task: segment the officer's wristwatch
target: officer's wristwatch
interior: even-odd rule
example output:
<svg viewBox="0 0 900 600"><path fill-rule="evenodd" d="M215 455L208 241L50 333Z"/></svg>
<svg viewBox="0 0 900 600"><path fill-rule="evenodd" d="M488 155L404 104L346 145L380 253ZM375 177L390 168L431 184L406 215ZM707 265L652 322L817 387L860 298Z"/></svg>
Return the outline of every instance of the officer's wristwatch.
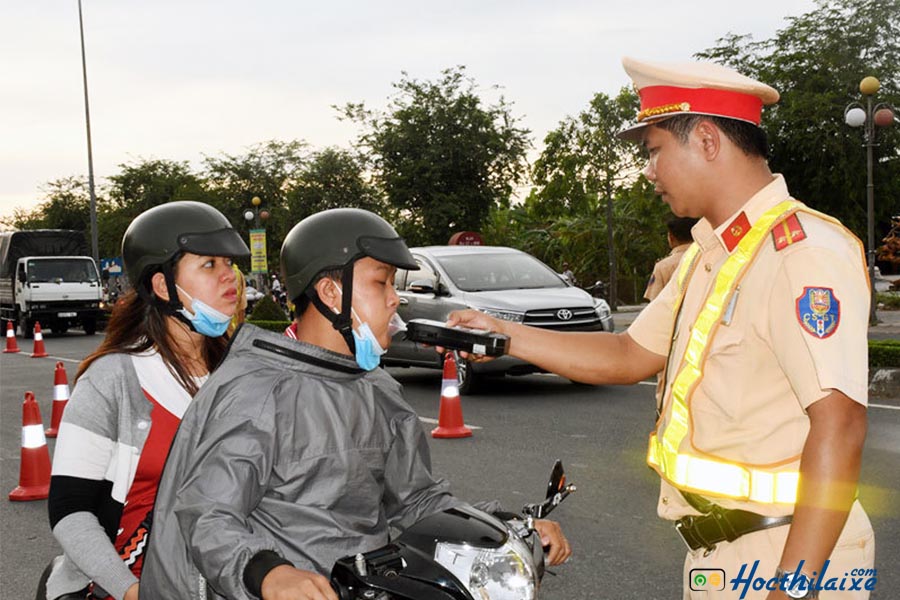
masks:
<svg viewBox="0 0 900 600"><path fill-rule="evenodd" d="M787 572L779 566L775 574L775 578L779 581L778 589L783 590L788 597L797 600L814 600L818 598L818 590L815 589L813 579L801 572ZM783 589L780 582L781 582L784 577L785 585ZM795 585L791 586L792 582Z"/></svg>

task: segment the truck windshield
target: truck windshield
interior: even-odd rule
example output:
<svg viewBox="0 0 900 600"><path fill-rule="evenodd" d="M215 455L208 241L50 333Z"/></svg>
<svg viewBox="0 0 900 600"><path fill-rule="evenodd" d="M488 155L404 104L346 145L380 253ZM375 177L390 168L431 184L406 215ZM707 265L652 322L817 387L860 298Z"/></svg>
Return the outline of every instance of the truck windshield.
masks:
<svg viewBox="0 0 900 600"><path fill-rule="evenodd" d="M92 261L81 259L45 259L43 260L31 260L27 262L28 281L32 283L51 282L55 283L70 282L97 282L98 278L96 270Z"/></svg>

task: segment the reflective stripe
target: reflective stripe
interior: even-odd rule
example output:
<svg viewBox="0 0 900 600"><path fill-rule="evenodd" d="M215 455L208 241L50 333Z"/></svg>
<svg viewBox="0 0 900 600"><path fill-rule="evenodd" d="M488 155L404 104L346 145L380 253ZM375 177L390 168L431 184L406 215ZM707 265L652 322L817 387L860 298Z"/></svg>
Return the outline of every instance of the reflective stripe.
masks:
<svg viewBox="0 0 900 600"><path fill-rule="evenodd" d="M54 385L53 396L53 401L69 400L69 389L67 384L58 384Z"/></svg>
<svg viewBox="0 0 900 600"><path fill-rule="evenodd" d="M40 423L36 425L27 425L22 427L22 438L21 447L29 449L37 448L46 445L46 439L44 433L43 427Z"/></svg>
<svg viewBox="0 0 900 600"><path fill-rule="evenodd" d="M15 337L15 333L13 329L9 328L8 328L6 332L6 338Z"/></svg>
<svg viewBox="0 0 900 600"><path fill-rule="evenodd" d="M752 263L764 241L774 226L788 216L804 208L799 202L788 200L765 212L742 239L717 274L712 288L690 331L690 337L681 360L682 365L669 389L668 420L660 431L651 434L647 458L648 463L665 479L679 488L765 503L795 503L800 473L783 469L760 469L719 459L697 456L681 449L682 442L690 433L689 399L702 378L709 345L723 316L724 308L729 305L741 276ZM699 247L695 242L687 252L678 275L679 294L675 303L676 316L679 312L699 253Z"/></svg>
<svg viewBox="0 0 900 600"><path fill-rule="evenodd" d="M34 341L42 341L42 333L40 332L35 332L33 336Z"/></svg>

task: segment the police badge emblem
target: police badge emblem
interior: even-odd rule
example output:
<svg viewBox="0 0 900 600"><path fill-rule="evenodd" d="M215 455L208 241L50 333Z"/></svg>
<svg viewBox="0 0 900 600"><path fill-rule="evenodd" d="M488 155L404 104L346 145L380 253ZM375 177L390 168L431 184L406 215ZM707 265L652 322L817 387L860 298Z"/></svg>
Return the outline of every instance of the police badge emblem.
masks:
<svg viewBox="0 0 900 600"><path fill-rule="evenodd" d="M804 287L803 293L796 300L797 318L804 330L818 338L827 338L835 332L840 320L840 303L831 288Z"/></svg>

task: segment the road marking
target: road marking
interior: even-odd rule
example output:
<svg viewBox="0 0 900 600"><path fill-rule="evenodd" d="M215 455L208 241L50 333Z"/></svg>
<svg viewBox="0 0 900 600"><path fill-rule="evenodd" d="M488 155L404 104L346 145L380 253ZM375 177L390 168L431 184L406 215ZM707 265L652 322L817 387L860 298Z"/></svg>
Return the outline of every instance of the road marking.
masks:
<svg viewBox="0 0 900 600"><path fill-rule="evenodd" d="M438 420L421 416L418 416L419 420L425 423L432 424L439 424ZM468 424L465 424L465 427L472 429L478 430L483 428L482 427Z"/></svg>
<svg viewBox="0 0 900 600"><path fill-rule="evenodd" d="M900 406L877 404L870 403L868 406L871 407L881 408L895 410L900 410Z"/></svg>
<svg viewBox="0 0 900 600"><path fill-rule="evenodd" d="M49 356L47 358L54 360L69 362L74 363L80 363L83 361L82 360L67 358L63 357Z"/></svg>
<svg viewBox="0 0 900 600"><path fill-rule="evenodd" d="M653 381L640 381L639 384L644 385L648 385L657 386L657 382Z"/></svg>

